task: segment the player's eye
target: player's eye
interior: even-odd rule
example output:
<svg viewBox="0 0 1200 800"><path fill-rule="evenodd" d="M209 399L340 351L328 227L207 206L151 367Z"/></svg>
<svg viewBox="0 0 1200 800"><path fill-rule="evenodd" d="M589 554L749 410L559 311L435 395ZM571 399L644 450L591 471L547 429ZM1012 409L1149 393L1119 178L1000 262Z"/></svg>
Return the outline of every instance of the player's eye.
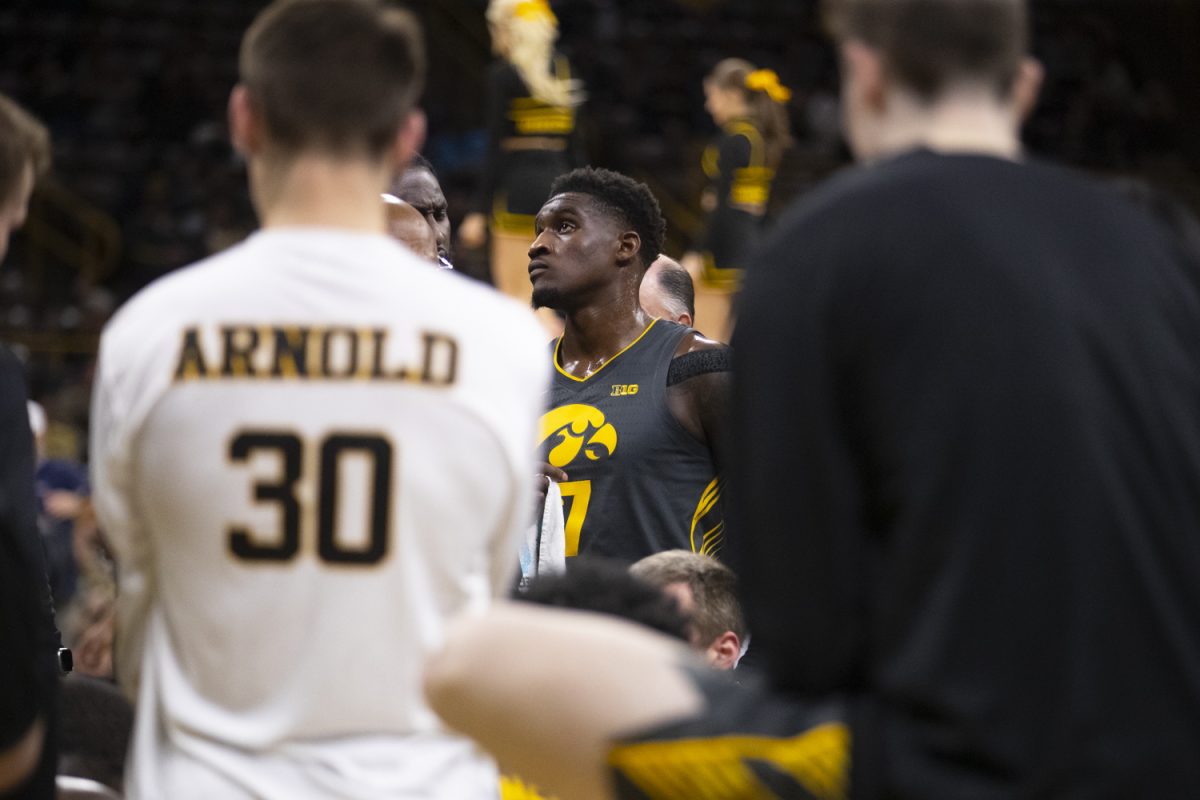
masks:
<svg viewBox="0 0 1200 800"><path fill-rule="evenodd" d="M557 227L558 232L563 233L567 233L574 230L576 227L574 223L568 220L561 220Z"/></svg>
<svg viewBox="0 0 1200 800"><path fill-rule="evenodd" d="M440 222L445 220L447 216L447 209L444 207L440 207L433 210L432 214L435 220Z"/></svg>

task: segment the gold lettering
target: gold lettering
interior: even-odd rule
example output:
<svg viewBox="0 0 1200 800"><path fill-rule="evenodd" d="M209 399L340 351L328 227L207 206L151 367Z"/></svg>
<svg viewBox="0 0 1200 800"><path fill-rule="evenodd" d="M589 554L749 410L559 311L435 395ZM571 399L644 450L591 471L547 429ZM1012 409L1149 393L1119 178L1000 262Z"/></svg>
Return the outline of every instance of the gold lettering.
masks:
<svg viewBox="0 0 1200 800"><path fill-rule="evenodd" d="M198 328L190 327L184 330L177 368L174 377L176 381L182 381L207 378L208 373L207 365L200 342Z"/></svg>
<svg viewBox="0 0 1200 800"><path fill-rule="evenodd" d="M308 368L308 345L311 329L306 327L277 327L271 329L274 347L271 373L272 377L293 378L307 378L309 373Z"/></svg>
<svg viewBox="0 0 1200 800"><path fill-rule="evenodd" d="M327 378L343 379L353 377L357 370L359 351L358 334L351 328L343 327L324 329L321 338L321 376ZM340 370L335 371L334 356L335 336L344 342L343 352L345 356Z"/></svg>
<svg viewBox="0 0 1200 800"><path fill-rule="evenodd" d="M222 376L235 378L256 377L256 371L252 359L260 341L259 331L250 327L243 326L239 327L221 327L223 343L223 355Z"/></svg>
<svg viewBox="0 0 1200 800"><path fill-rule="evenodd" d="M456 340L444 334L426 332L422 334L423 349L422 366L420 381L427 384L445 386L453 384L456 378L458 349Z"/></svg>

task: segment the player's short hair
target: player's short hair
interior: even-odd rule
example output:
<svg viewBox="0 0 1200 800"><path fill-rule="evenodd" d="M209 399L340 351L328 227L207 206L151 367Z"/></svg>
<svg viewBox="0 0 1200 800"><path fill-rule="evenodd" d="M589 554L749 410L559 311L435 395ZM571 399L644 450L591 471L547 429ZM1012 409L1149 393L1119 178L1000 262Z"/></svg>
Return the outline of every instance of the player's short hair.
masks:
<svg viewBox="0 0 1200 800"><path fill-rule="evenodd" d="M744 643L749 633L737 594L737 575L728 567L713 557L683 550L669 550L646 557L635 563L629 570L633 576L661 589L673 583L685 583L691 591L696 605L691 622L701 642L710 643L726 631L733 631Z"/></svg>
<svg viewBox="0 0 1200 800"><path fill-rule="evenodd" d="M414 153L404 171L405 172L416 170L426 170L436 178L438 174L430 161L420 153Z"/></svg>
<svg viewBox="0 0 1200 800"><path fill-rule="evenodd" d="M45 173L49 166L51 155L50 139L47 128L7 96L0 94L0 205L7 203L18 189L22 173L27 165L31 165L36 177Z"/></svg>
<svg viewBox="0 0 1200 800"><path fill-rule="evenodd" d="M653 194L645 184L619 173L601 168L583 167L556 178L551 187L550 196L554 196L569 192L587 195L604 210L619 217L622 224L636 232L641 240L640 256L643 268L647 268L661 253L666 229L666 224L659 205Z"/></svg>
<svg viewBox="0 0 1200 800"><path fill-rule="evenodd" d="M624 564L599 558L577 557L567 561L565 573L538 575L514 595L516 599L547 606L600 613L616 617L642 625L683 641L688 641L689 622L674 600L659 588L633 576Z"/></svg>
<svg viewBox="0 0 1200 800"><path fill-rule="evenodd" d="M277 0L256 17L242 41L239 63L240 78L263 120L270 143L288 154L313 149L331 154L381 156L391 144L423 88L425 69L424 49L419 24L409 12L371 0Z"/></svg>
<svg viewBox="0 0 1200 800"><path fill-rule="evenodd" d="M685 310L691 318L695 320L695 291L693 279L686 269L672 263L665 266L656 273L658 282L663 292L670 300L674 304Z"/></svg>
<svg viewBox="0 0 1200 800"><path fill-rule="evenodd" d="M857 39L880 52L885 64L900 83L925 101L933 101L949 86L956 83L972 82L990 86L1001 96L1009 96L1029 46L1029 25L1027 0L824 0L826 20L831 33L839 41Z"/></svg>

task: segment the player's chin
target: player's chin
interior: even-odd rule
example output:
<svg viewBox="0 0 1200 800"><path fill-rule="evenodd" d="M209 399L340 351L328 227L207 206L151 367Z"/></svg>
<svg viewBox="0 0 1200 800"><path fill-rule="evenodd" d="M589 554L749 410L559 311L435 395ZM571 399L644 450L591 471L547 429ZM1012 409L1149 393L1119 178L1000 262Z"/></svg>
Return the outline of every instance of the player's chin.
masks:
<svg viewBox="0 0 1200 800"><path fill-rule="evenodd" d="M535 285L532 294L532 304L534 309L547 308L557 311L561 309L562 303L561 293L551 286L539 285Z"/></svg>

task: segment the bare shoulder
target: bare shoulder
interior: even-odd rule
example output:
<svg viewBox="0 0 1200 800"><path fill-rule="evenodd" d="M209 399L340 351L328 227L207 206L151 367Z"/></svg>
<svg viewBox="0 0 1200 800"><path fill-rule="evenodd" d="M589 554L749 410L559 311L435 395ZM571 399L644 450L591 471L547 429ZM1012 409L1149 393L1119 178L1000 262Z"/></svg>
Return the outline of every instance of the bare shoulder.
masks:
<svg viewBox="0 0 1200 800"><path fill-rule="evenodd" d="M711 351L729 350L729 345L708 338L698 331L690 330L680 341L674 354L675 358L692 353Z"/></svg>

